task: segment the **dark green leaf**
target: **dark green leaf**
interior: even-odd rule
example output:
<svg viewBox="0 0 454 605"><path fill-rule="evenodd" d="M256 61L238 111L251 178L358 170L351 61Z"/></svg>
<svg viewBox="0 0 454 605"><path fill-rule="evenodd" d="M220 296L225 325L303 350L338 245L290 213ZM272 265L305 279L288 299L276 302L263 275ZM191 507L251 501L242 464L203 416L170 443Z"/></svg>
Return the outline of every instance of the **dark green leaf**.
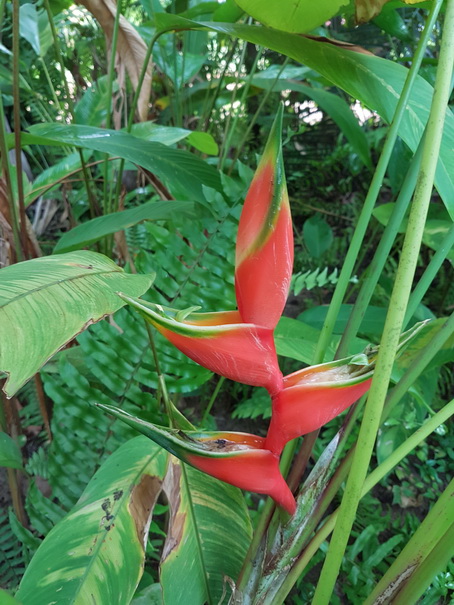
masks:
<svg viewBox="0 0 454 605"><path fill-rule="evenodd" d="M151 171L168 186L177 197L183 197L185 192L189 199L202 199L202 184L221 191L220 178L218 172L193 154L182 150L170 148L157 142L147 141L121 131L108 130L87 126L52 124L38 124L30 127L30 134L23 133L22 140L24 144L51 144L72 145L96 150L126 159Z"/></svg>
<svg viewBox="0 0 454 605"><path fill-rule="evenodd" d="M0 432L0 467L6 467L19 469L22 468L22 456L19 448L17 444L10 436L3 432Z"/></svg>
<svg viewBox="0 0 454 605"><path fill-rule="evenodd" d="M375 111L387 122L391 121L408 72L406 68L392 61L342 48L324 41L278 31L270 28L222 23L199 23L168 14L161 14L156 16L159 29L176 29L207 28L269 48L288 56L317 71L334 84ZM399 130L399 135L414 152L417 148L428 118L434 88L420 76L416 81ZM436 186L452 218L454 218L454 199L452 195L454 188L454 162L452 162L452 150L454 146L454 115L448 107L446 114L444 131L435 181Z"/></svg>
<svg viewBox="0 0 454 605"><path fill-rule="evenodd" d="M317 215L306 220L303 227L304 242L310 255L315 258L320 258L324 252L328 250L333 241L333 233L331 228L326 221Z"/></svg>
<svg viewBox="0 0 454 605"><path fill-rule="evenodd" d="M193 216L194 205L190 202L167 201L165 202L149 202L137 207L93 219L78 226L62 236L55 247L54 252L67 252L82 248L104 237L137 224L145 220L160 220L173 219L176 215L189 217Z"/></svg>

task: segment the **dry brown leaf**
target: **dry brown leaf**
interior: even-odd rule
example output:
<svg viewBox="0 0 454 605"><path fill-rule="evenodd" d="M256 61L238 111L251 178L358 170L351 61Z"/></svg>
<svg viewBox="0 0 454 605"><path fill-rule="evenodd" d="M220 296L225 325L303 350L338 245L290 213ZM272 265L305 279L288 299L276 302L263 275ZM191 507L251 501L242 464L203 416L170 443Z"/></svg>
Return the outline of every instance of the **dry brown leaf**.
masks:
<svg viewBox="0 0 454 605"><path fill-rule="evenodd" d="M357 23L364 23L369 21L378 15L381 11L383 7L389 0L356 0L355 5L355 17ZM418 4L423 0L403 0L405 4Z"/></svg>
<svg viewBox="0 0 454 605"><path fill-rule="evenodd" d="M301 36L316 41L333 45L343 49L352 51L357 52L363 54L372 55L374 54L361 46L338 40L321 36L317 36L306 34Z"/></svg>
<svg viewBox="0 0 454 605"><path fill-rule="evenodd" d="M134 90L136 90L140 73L145 57L147 48L145 43L138 33L125 17L121 16L118 35L116 58L116 68L119 81L124 88L124 71L126 70L133 86ZM109 51L111 47L117 3L113 0L77 0L79 4L85 6L97 20L105 33ZM139 119L143 121L147 120L151 85L151 63L150 61L141 89L137 108Z"/></svg>

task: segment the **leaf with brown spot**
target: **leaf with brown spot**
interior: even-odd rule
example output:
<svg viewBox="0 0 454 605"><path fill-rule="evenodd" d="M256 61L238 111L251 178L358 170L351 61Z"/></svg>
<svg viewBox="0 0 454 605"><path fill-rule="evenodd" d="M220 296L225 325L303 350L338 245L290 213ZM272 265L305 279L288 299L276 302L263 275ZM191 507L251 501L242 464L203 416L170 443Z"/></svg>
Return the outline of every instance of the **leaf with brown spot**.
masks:
<svg viewBox="0 0 454 605"><path fill-rule="evenodd" d="M75 507L51 531L40 546L27 569L17 594L20 602L30 605L41 605L45 603L93 603L119 605L130 602L142 575L145 556L145 545L154 506L160 492L167 462L167 453L145 437L139 436L127 442L105 461L90 482Z"/></svg>
<svg viewBox="0 0 454 605"><path fill-rule="evenodd" d="M191 605L217 604L225 591L230 592L226 578L236 581L251 539L251 526L243 495L240 490L182 463L178 459L171 457L163 487L170 505L170 516L167 537L162 556L160 577L164 603L185 603L189 594Z"/></svg>

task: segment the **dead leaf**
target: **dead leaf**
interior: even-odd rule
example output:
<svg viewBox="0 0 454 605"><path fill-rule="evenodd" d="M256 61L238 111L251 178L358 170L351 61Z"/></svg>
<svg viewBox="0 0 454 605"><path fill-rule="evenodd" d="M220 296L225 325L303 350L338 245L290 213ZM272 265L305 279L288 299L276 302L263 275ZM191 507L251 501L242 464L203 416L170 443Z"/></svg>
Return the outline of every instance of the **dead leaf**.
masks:
<svg viewBox="0 0 454 605"><path fill-rule="evenodd" d="M170 456L166 475L163 484L163 490L167 497L170 507L170 516L167 535L162 554L161 563L163 563L173 550L178 547L183 537L186 520L186 513L180 511L181 496L180 492L181 486L181 477L182 473L180 461L172 456Z"/></svg>
<svg viewBox="0 0 454 605"><path fill-rule="evenodd" d="M148 531L150 526L154 507L161 490L162 481L157 477L144 474L141 479L139 484L134 486L130 496L129 509L135 524L138 538L145 551L146 549ZM114 499L118 499L123 495L118 492L114 494Z"/></svg>
<svg viewBox="0 0 454 605"><path fill-rule="evenodd" d="M125 17L121 15L118 36L116 58L116 68L119 82L124 88L124 69L127 72L134 89L137 89L138 81L147 50L146 44L138 33ZM111 46L117 3L113 0L76 0L90 11L100 24L105 34L109 51ZM137 108L139 119L143 121L147 120L151 87L151 62L149 63L141 89Z"/></svg>
<svg viewBox="0 0 454 605"><path fill-rule="evenodd" d="M355 18L357 23L364 23L369 21L378 15L381 11L383 7L389 0L355 0ZM403 0L405 4L418 4L423 0Z"/></svg>
<svg viewBox="0 0 454 605"><path fill-rule="evenodd" d="M373 55L373 53L358 45L345 42L334 39L321 36L316 36L305 34L304 33L303 37L320 42L330 44L343 49L352 51L368 55Z"/></svg>

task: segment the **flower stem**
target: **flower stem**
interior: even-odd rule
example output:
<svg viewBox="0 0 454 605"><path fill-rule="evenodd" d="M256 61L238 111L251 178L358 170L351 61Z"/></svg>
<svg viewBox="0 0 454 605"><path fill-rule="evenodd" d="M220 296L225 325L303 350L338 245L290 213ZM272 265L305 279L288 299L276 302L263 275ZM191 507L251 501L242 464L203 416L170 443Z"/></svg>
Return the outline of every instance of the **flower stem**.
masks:
<svg viewBox="0 0 454 605"><path fill-rule="evenodd" d="M422 442L439 426L448 420L454 413L454 400L451 400L447 405L428 421L402 444L380 465L367 477L362 488L361 497L365 495L414 449ZM285 582L274 595L275 603L284 603L286 597L297 580L299 579L309 563L322 544L328 537L335 527L339 512L337 508L318 531L301 555L289 573Z"/></svg>
<svg viewBox="0 0 454 605"><path fill-rule="evenodd" d="M380 421L395 356L409 298L431 196L443 130L446 107L449 100L450 85L454 61L454 0L448 0L433 98L426 133L420 171L400 260L386 320L375 371L359 434L356 450L335 529L319 580L312 605L326 605L330 602L331 596L342 561L356 513Z"/></svg>

